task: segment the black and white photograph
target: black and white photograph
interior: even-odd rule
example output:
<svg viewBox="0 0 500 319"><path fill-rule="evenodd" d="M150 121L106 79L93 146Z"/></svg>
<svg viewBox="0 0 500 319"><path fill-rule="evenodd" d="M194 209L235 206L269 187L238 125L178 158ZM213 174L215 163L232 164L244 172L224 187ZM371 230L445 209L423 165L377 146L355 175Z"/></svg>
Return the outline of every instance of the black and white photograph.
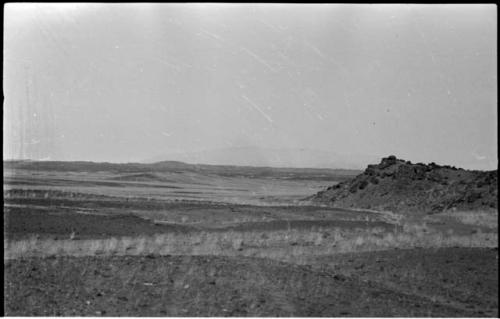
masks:
<svg viewBox="0 0 500 319"><path fill-rule="evenodd" d="M182 3L18 3L4 3L3 85L4 317L273 317L498 318L498 153L497 4Z"/></svg>

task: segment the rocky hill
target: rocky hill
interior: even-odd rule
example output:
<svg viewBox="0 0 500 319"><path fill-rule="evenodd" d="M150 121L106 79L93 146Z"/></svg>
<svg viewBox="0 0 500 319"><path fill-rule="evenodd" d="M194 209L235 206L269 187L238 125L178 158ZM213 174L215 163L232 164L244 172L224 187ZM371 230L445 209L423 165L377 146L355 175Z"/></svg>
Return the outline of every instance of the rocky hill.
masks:
<svg viewBox="0 0 500 319"><path fill-rule="evenodd" d="M339 207L363 208L404 212L437 212L456 209L463 210L488 209L498 209L498 171L473 171L447 166L441 166L434 163L426 164L419 163L414 164L409 161L398 159L393 155L383 159L379 165L369 165L363 173L351 179L332 186L306 199L317 203L321 203Z"/></svg>

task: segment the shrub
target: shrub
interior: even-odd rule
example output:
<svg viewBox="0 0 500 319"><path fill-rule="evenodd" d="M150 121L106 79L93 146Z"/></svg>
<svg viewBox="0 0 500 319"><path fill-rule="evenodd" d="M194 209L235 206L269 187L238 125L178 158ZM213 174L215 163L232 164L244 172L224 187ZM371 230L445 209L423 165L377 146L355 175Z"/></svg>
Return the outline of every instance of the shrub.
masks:
<svg viewBox="0 0 500 319"><path fill-rule="evenodd" d="M352 185L349 189L349 190L351 193L355 193L356 192L358 188L358 184L356 183Z"/></svg>
<svg viewBox="0 0 500 319"><path fill-rule="evenodd" d="M359 189L362 190L368 185L368 181L364 180L362 180L359 184Z"/></svg>

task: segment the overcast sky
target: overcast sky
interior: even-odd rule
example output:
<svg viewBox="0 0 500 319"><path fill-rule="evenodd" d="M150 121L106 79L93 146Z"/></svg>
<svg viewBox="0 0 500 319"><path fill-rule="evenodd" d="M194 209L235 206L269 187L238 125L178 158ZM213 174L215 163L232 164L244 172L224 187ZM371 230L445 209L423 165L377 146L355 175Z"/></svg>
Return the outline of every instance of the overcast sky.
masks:
<svg viewBox="0 0 500 319"><path fill-rule="evenodd" d="M138 161L163 154L248 146L266 149L310 149L346 154L395 155L414 162L434 162L478 169L495 169L497 164L497 18L495 5L414 5L164 4L58 4L7 4L5 8L4 47L4 158L111 161L118 162Z"/></svg>

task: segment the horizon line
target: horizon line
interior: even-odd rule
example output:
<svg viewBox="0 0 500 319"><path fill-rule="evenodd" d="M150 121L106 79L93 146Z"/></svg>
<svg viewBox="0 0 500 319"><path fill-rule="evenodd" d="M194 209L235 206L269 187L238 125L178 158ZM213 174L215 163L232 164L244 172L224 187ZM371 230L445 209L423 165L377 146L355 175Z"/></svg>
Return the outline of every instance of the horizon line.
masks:
<svg viewBox="0 0 500 319"><path fill-rule="evenodd" d="M368 164L364 167L356 168L344 168L340 167L336 168L330 167L321 167L289 166L242 165L234 164L217 164L199 163L187 162L176 160L164 160L153 162L133 162L135 161L127 162L105 161L79 160L62 160L52 159L48 160L40 159L5 159L4 157L3 162L43 162L48 163L52 162L75 163L109 164L116 165L125 165L129 164L144 165L153 165L166 162L197 166L241 167L256 168L287 169L303 169L326 170L340 170L361 171L365 169L370 165L376 164L378 163L372 163ZM426 163L418 162L413 162L409 162L414 165L418 164L429 165L434 164L445 167L445 166L456 167L456 165L445 164L441 164L433 162ZM497 171L498 167L494 169L470 169L461 167L457 167L459 169L474 171L481 171L485 172L492 171ZM394 155L389 155L380 159L381 162L383 159ZM399 160L409 161L401 158L395 157Z"/></svg>

